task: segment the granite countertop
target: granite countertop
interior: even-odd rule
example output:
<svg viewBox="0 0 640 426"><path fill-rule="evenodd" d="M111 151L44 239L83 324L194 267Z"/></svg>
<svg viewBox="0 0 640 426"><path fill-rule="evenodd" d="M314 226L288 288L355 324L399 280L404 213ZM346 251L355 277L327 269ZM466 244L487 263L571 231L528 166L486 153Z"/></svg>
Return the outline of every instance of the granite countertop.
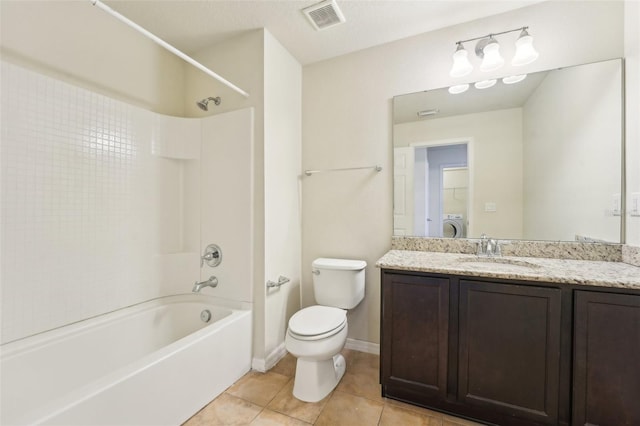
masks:
<svg viewBox="0 0 640 426"><path fill-rule="evenodd" d="M621 262L586 260L557 259L534 257L522 257L508 256L487 258L469 254L403 250L391 250L376 262L376 266L385 269L414 271L521 280L622 288L640 290L640 267Z"/></svg>

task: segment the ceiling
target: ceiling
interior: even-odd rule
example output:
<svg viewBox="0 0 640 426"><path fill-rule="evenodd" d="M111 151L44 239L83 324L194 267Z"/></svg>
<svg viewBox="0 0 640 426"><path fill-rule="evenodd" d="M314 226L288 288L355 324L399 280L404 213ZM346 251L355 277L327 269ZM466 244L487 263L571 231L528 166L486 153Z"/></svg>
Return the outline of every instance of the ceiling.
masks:
<svg viewBox="0 0 640 426"><path fill-rule="evenodd" d="M319 31L314 30L300 9L318 3L318 0L206 0L103 0L112 8L187 54L191 54L244 32L266 27L300 63L304 65L445 27L504 12L537 3L542 0L457 1L448 0L336 0L346 19L346 23Z"/></svg>

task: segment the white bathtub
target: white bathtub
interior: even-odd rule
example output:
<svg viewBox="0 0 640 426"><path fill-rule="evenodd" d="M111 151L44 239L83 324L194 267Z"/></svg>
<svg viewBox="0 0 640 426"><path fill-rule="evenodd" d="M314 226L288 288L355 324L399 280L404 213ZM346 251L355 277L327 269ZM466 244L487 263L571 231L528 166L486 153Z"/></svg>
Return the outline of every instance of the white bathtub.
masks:
<svg viewBox="0 0 640 426"><path fill-rule="evenodd" d="M1 346L0 375L1 386L0 405L0 425L33 424L84 425L176 425L185 421L249 370L251 362L251 313L249 304L237 304L198 294L189 294L156 299L61 328L6 344ZM205 324L199 316L205 308L212 313L212 320Z"/></svg>

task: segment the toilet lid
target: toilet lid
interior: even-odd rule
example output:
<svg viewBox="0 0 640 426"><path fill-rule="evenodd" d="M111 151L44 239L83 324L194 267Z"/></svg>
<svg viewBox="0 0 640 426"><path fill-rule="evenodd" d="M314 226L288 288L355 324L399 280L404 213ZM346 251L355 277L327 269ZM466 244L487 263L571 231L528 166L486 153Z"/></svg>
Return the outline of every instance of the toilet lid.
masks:
<svg viewBox="0 0 640 426"><path fill-rule="evenodd" d="M329 332L343 325L346 320L346 311L339 308L318 305L305 308L294 314L289 321L289 329L294 333L301 336L313 336Z"/></svg>

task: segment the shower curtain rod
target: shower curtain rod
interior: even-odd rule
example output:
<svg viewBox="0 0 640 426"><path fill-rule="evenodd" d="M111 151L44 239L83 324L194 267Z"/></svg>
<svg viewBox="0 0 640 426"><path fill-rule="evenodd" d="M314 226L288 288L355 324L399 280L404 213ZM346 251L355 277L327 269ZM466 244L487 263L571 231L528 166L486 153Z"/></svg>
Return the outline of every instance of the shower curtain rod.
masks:
<svg viewBox="0 0 640 426"><path fill-rule="evenodd" d="M184 53L142 27L111 8L99 0L89 0L93 5L98 7L139 32L167 50L200 70L240 94L246 97L250 97L248 93L211 70Z"/></svg>

